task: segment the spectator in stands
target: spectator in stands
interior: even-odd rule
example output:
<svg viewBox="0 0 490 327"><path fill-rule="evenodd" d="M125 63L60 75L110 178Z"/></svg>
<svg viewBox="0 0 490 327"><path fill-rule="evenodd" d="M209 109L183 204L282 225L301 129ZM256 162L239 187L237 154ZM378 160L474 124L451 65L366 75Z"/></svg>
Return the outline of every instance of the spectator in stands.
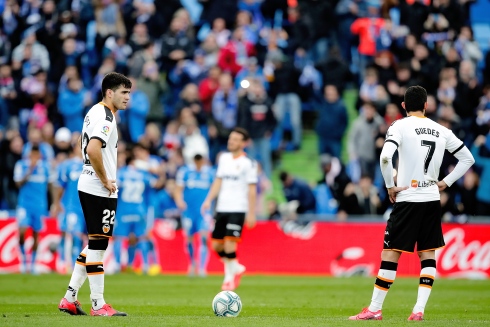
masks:
<svg viewBox="0 0 490 327"><path fill-rule="evenodd" d="M362 103L369 102L375 105L376 108L379 112L389 101L389 96L384 86L380 84L379 79L378 72L375 68L371 67L366 69L364 75L364 79L360 87L358 103Z"/></svg>
<svg viewBox="0 0 490 327"><path fill-rule="evenodd" d="M217 43L215 37L212 35L208 35L205 39L201 44L200 47L204 52L204 63L206 67L208 70L215 66L217 66L218 62L218 59L220 48Z"/></svg>
<svg viewBox="0 0 490 327"><path fill-rule="evenodd" d="M22 152L24 144L23 140L18 131L13 130L8 130L5 134L5 138L0 143L0 176L2 191L3 196L7 209L12 210L16 209L18 190L13 179L14 173L14 169L16 162L22 158Z"/></svg>
<svg viewBox="0 0 490 327"><path fill-rule="evenodd" d="M161 55L164 70L171 70L180 60L193 58L194 50L194 42L190 37L184 20L179 17L174 17L171 22L170 27L168 32L162 36Z"/></svg>
<svg viewBox="0 0 490 327"><path fill-rule="evenodd" d="M211 68L210 68L209 72L208 77L203 80L199 85L199 95L202 102L204 112L210 114L212 110L212 101L215 93L218 89L219 85L219 81L221 74L221 69L216 66Z"/></svg>
<svg viewBox="0 0 490 327"><path fill-rule="evenodd" d="M15 115L14 106L14 102L17 97L17 92L15 88L14 80L12 76L11 67L8 65L4 64L0 66L0 129L7 127L11 116Z"/></svg>
<svg viewBox="0 0 490 327"><path fill-rule="evenodd" d="M346 172L346 170L340 159L332 156L328 154L322 154L320 157L320 167L323 178L319 181L317 185L326 184L329 188L333 196L339 204L344 203L344 192L345 188L351 181L349 177Z"/></svg>
<svg viewBox="0 0 490 327"><path fill-rule="evenodd" d="M39 148L42 158L50 163L54 158L54 151L51 145L43 140L41 130L35 127L30 127L28 133L28 142L24 144L22 152L22 157L25 158L29 155L30 151L33 146L37 146Z"/></svg>
<svg viewBox="0 0 490 327"><path fill-rule="evenodd" d="M116 72L123 74L127 74L128 69L127 64L130 57L132 53L132 48L126 42L126 38L119 35L108 37L104 44L104 48L102 52L103 57L109 56L113 57L116 63Z"/></svg>
<svg viewBox="0 0 490 327"><path fill-rule="evenodd" d="M324 89L324 95L318 106L319 116L317 123L316 130L319 137L318 141L319 145L319 153L322 154L326 153L338 158L340 157L341 151L341 142L347 127L347 110L341 98L335 85L326 85Z"/></svg>
<svg viewBox="0 0 490 327"><path fill-rule="evenodd" d="M226 23L224 19L219 17L215 19L214 20L212 24L212 28L209 35L211 35L216 40L216 44L217 44L219 48L223 48L228 42L231 35L231 34L230 30L226 28Z"/></svg>
<svg viewBox="0 0 490 327"><path fill-rule="evenodd" d="M443 53L449 49L452 45L455 48L459 56L463 60L468 60L472 61L474 65L477 65L479 61L483 59L483 55L479 47L478 43L474 40L473 36L473 32L470 26L463 26L460 31L458 35L456 40L451 44L451 42L444 42L442 49Z"/></svg>
<svg viewBox="0 0 490 327"><path fill-rule="evenodd" d="M289 119L292 126L293 142L293 150L299 149L301 145L302 131L301 102L298 92L299 88L299 79L300 73L286 57L279 51L275 52L271 52L268 59L272 65L272 70L265 75L270 84L270 95L275 98L275 113L279 128L279 133L282 138L282 127L285 123L286 113L289 113Z"/></svg>
<svg viewBox="0 0 490 327"><path fill-rule="evenodd" d="M284 171L280 173L279 177L283 187L284 196L288 202L295 201L295 200L299 202L299 205L296 211L299 214L312 213L316 213L316 202L315 197L312 191L307 183L301 180L294 177L288 173Z"/></svg>
<svg viewBox="0 0 490 327"><path fill-rule="evenodd" d="M147 41L140 45L140 49L134 53L129 62L129 75L136 78L140 78L143 72L143 68L146 63L150 62L155 60L155 53L154 55L155 47L153 41Z"/></svg>
<svg viewBox="0 0 490 327"><path fill-rule="evenodd" d="M249 147L249 155L260 162L266 176L270 179L272 175L271 146L271 136L276 126L276 120L272 108L272 100L269 98L261 81L256 79L251 79L249 88L246 90L247 94L239 100L239 106L237 118L237 126L244 128L248 131L251 139Z"/></svg>
<svg viewBox="0 0 490 327"><path fill-rule="evenodd" d="M126 116L127 122L127 127L129 131L130 141L133 143L137 143L144 134L148 114L150 111L150 101L146 93L139 89L138 82L134 78L130 78L132 84L131 93L131 97L127 107L127 111L122 112Z"/></svg>
<svg viewBox="0 0 490 327"><path fill-rule="evenodd" d="M337 88L340 95L342 95L346 87L346 85L352 78L348 63L341 55L340 49L334 46L329 48L329 54L315 66L322 76L323 86L330 85L335 85Z"/></svg>
<svg viewBox="0 0 490 327"><path fill-rule="evenodd" d="M46 71L50 68L50 63L49 54L45 46L37 41L34 27L24 31L22 43L13 49L12 56L12 69L15 71L20 71L22 76L27 76L32 71L32 67Z"/></svg>
<svg viewBox="0 0 490 327"><path fill-rule="evenodd" d="M235 77L241 69L245 66L249 57L255 55L255 51L254 46L250 41L245 40L244 29L242 28L237 28L233 33L232 38L228 42L225 47L222 48L219 54L218 61L218 65L223 71L231 73Z"/></svg>
<svg viewBox="0 0 490 327"><path fill-rule="evenodd" d="M375 215L380 214L381 204L377 188L373 185L372 178L368 175L362 175L358 185L350 184L344 189L345 203L344 208L348 215Z"/></svg>
<svg viewBox="0 0 490 327"><path fill-rule="evenodd" d="M238 109L238 96L237 92L234 88L232 76L228 73L223 73L219 79L219 87L214 95L212 103L212 117L211 117L213 125L217 127L217 135L212 142L213 151L212 152L214 155L218 152L225 149L228 136L232 129L236 126Z"/></svg>
<svg viewBox="0 0 490 327"><path fill-rule="evenodd" d="M159 73L157 63L154 61L148 61L143 66L141 77L137 81L139 90L145 94L149 102L149 110L146 116L148 122L154 122L163 123L165 114L162 102L162 98L165 94L167 90L167 84L165 80L165 76Z"/></svg>
<svg viewBox="0 0 490 327"><path fill-rule="evenodd" d="M202 104L199 97L199 91L197 85L192 83L188 83L184 88L180 94L180 99L176 105L176 116L179 117L182 110L186 108L190 109L192 113L196 119L199 126L204 126L207 122L207 114L203 111Z"/></svg>
<svg viewBox="0 0 490 327"><path fill-rule="evenodd" d="M91 104L91 100L88 91L84 88L81 80L77 78L73 78L68 81L67 89L59 93L58 102L58 112L62 115L65 126L72 132L81 132L83 123L85 108Z"/></svg>
<svg viewBox="0 0 490 327"><path fill-rule="evenodd" d="M152 43L148 32L148 28L146 24L142 23L138 23L134 25L132 33L128 39L128 44L131 48L133 54L141 50L145 49L148 44ZM129 75L138 77L138 75L132 74Z"/></svg>
<svg viewBox="0 0 490 327"><path fill-rule="evenodd" d="M93 0L95 18L96 22L96 27L97 37L96 42L98 50L102 48L106 40L109 36L113 36L126 37L126 26L125 26L119 5L116 0Z"/></svg>
<svg viewBox="0 0 490 327"><path fill-rule="evenodd" d="M412 71L411 73L410 63L406 62L402 62L397 66L396 71L396 78L387 82L387 90L391 100L391 102L397 104L401 110L401 102L403 102L404 93L408 87L413 86L418 84L417 80L412 77Z"/></svg>
<svg viewBox="0 0 490 327"><path fill-rule="evenodd" d="M433 93L437 89L438 81L438 63L431 59L429 55L429 51L426 45L419 43L414 47L414 57L410 60L411 65L411 69L413 72L413 77L417 79L421 85L427 89L429 93Z"/></svg>
<svg viewBox="0 0 490 327"><path fill-rule="evenodd" d="M471 149L471 151L475 159L475 165L479 166L482 169L480 181L476 195L476 198L478 201L476 212L477 215L484 216L490 216L490 151L484 146L487 141L488 136L479 135L476 139Z"/></svg>
<svg viewBox="0 0 490 327"><path fill-rule="evenodd" d="M242 81L246 79L250 81L252 79L259 81L266 90L268 89L268 83L264 76L262 68L258 64L257 57L249 57L247 61L246 65L241 69L235 78L235 86L238 90L241 86Z"/></svg>
<svg viewBox="0 0 490 327"><path fill-rule="evenodd" d="M198 154L207 159L209 156L209 151L208 144L206 140L201 134L197 121L191 114L190 118L183 122L180 128L180 132L182 136L183 142L182 153L184 160L185 164L189 165L194 162L194 157ZM183 109L186 110L191 110L189 109Z"/></svg>
<svg viewBox="0 0 490 327"><path fill-rule="evenodd" d="M471 170L464 176L462 185L459 187L460 201L458 205L460 212L467 215L474 216L476 215L478 206L477 194L479 183L479 176L475 171Z"/></svg>
<svg viewBox="0 0 490 327"><path fill-rule="evenodd" d="M359 163L362 175L372 176L370 177L373 178L378 160L375 154L375 138L378 134L380 126L384 124L383 118L376 112L376 109L372 103L365 103L361 109L360 115L353 123L348 139L348 148L350 160Z"/></svg>

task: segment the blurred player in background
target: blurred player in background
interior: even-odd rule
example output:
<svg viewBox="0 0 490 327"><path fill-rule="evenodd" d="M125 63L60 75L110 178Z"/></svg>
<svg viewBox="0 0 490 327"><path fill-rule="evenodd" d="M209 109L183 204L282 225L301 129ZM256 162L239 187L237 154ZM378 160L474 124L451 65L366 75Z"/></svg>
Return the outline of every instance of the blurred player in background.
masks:
<svg viewBox="0 0 490 327"><path fill-rule="evenodd" d="M26 159L21 159L15 164L14 173L14 181L19 189L18 202L16 213L19 227L19 243L22 256L21 268L21 272L29 272L36 273L35 268L36 255L38 243L38 233L43 227L42 218L48 214L48 191L51 190L50 175L50 167L48 162L42 159L40 150L37 145L32 145ZM31 251L30 270L28 269L26 255L26 249L24 248L25 234L28 227L32 228L34 242Z"/></svg>
<svg viewBox="0 0 490 327"><path fill-rule="evenodd" d="M68 251L71 255L71 264L73 265L82 249L83 242L83 238L86 232L86 226L78 194L78 181L83 169L83 163L80 146L75 146L70 149L69 158L58 165L58 177L55 183L55 192L53 204L51 212L52 216L59 217L60 230L62 231L62 235L59 254L62 262L67 263L65 255Z"/></svg>
<svg viewBox="0 0 490 327"><path fill-rule="evenodd" d="M420 86L411 86L406 90L402 104L407 113L407 117L395 121L387 131L386 138L380 157L380 165L390 201L394 204L384 235L384 243L379 271L375 282L371 304L349 320L382 320L382 307L386 296L395 279L399 260L403 252L413 253L416 245L421 264L420 282L418 290L417 301L408 320L423 321L425 307L429 298L436 274L436 261L435 250L445 246L441 224L441 208L440 193L449 187L464 175L474 162L473 157L462 141L455 136L452 131L426 117L425 112L428 107L426 90ZM459 160L457 165L442 181L438 180L441 165L446 149ZM396 186L394 179L392 162L395 151L399 153L399 163Z"/></svg>
<svg viewBox="0 0 490 327"><path fill-rule="evenodd" d="M118 202L117 218L114 230L115 241L114 244L114 254L119 270L121 267L121 257L122 243L123 239L128 239L128 259L127 266L131 267L134 260L136 248L140 250L143 260L143 272L148 273L148 256L149 244L145 238L147 231L147 216L151 201L151 193L156 181L148 171L143 169L138 168L135 164L134 156L130 155L127 159L127 166L120 168L118 172L118 184L120 195Z"/></svg>
<svg viewBox="0 0 490 327"><path fill-rule="evenodd" d="M178 208L183 212L182 217L182 225L186 236L186 240L189 259L189 275L192 276L196 273L196 261L194 257L194 238L199 233L201 242L199 253L199 261L198 274L202 277L206 276L206 269L208 257L208 245L207 243L210 225L210 211L201 213L201 207L208 193L214 178L214 172L212 168L206 165L206 161L201 154L194 155L194 164L182 167L178 170L176 182L175 199Z"/></svg>
<svg viewBox="0 0 490 327"><path fill-rule="evenodd" d="M217 198L215 225L212 235L212 247L223 260L225 273L222 290L234 290L239 284L241 276L245 271L245 267L237 261L237 244L240 240L245 220L250 228L254 226L256 222L255 210L256 202L257 166L256 162L247 157L244 150L249 140L249 133L244 128L235 128L230 134L227 145L228 151L220 156L215 180L202 206L203 213L211 209L212 201Z"/></svg>

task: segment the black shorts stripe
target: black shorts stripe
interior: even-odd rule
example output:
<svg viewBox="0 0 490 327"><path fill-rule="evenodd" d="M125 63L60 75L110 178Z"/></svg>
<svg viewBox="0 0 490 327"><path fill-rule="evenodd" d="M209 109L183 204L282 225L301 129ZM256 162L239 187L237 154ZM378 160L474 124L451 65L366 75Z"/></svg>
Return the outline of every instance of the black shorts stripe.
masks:
<svg viewBox="0 0 490 327"><path fill-rule="evenodd" d="M399 145L396 141L389 139L385 141L385 143L390 142L396 145L396 147L399 147Z"/></svg>
<svg viewBox="0 0 490 327"><path fill-rule="evenodd" d="M462 145L455 150L456 151L451 152L452 156L453 155L455 154L463 148L466 146L463 144L465 143L461 144Z"/></svg>

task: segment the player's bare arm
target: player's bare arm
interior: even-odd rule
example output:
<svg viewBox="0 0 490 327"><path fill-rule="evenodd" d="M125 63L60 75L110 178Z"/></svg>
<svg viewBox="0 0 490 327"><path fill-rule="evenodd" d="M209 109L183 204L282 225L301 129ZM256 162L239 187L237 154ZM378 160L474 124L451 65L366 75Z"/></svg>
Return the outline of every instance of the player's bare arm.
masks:
<svg viewBox="0 0 490 327"><path fill-rule="evenodd" d="M63 207L61 203L61 199L64 193L64 191L63 187L55 187L54 191L54 195L53 202L51 209L51 215L54 217L58 216L60 213L64 211Z"/></svg>
<svg viewBox="0 0 490 327"><path fill-rule="evenodd" d="M176 185L176 187L174 193L174 199L177 206L181 211L186 210L187 206L187 205L183 198L183 191L184 187L180 185Z"/></svg>
<svg viewBox="0 0 490 327"><path fill-rule="evenodd" d="M408 186L395 186L394 178L393 173L393 166L392 159L395 152L398 146L392 142L386 142L383 147L383 149L380 158L380 162L382 174L385 181L385 184L387 188L389 198L391 203L395 203L397 194L402 191L408 189Z"/></svg>
<svg viewBox="0 0 490 327"><path fill-rule="evenodd" d="M116 192L116 180L108 180L105 169L103 164L102 153L101 151L102 147L102 142L97 139L91 139L87 147L87 153L90 159L93 168L100 180L103 185L109 192L109 196Z"/></svg>
<svg viewBox="0 0 490 327"><path fill-rule="evenodd" d="M210 210L212 201L216 198L218 194L221 187L222 179L220 178L216 178L211 186L210 190L205 200L202 205L201 210L203 212Z"/></svg>
<svg viewBox="0 0 490 327"><path fill-rule="evenodd" d="M246 223L249 228L253 228L255 226L256 222L256 215L255 211L256 203L256 198L257 188L256 184L249 184L248 189L248 209L245 221L246 221Z"/></svg>

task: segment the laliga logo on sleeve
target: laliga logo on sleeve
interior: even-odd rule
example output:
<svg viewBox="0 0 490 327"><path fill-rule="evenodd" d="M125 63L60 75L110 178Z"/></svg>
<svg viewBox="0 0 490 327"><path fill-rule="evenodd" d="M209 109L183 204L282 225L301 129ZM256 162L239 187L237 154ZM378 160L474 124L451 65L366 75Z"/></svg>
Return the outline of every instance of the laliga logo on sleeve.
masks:
<svg viewBox="0 0 490 327"><path fill-rule="evenodd" d="M109 126L105 125L107 126L103 126L102 131L103 134L107 136L110 129Z"/></svg>
<svg viewBox="0 0 490 327"><path fill-rule="evenodd" d="M418 187L418 181L416 180L412 180L411 183L411 187L416 188Z"/></svg>

